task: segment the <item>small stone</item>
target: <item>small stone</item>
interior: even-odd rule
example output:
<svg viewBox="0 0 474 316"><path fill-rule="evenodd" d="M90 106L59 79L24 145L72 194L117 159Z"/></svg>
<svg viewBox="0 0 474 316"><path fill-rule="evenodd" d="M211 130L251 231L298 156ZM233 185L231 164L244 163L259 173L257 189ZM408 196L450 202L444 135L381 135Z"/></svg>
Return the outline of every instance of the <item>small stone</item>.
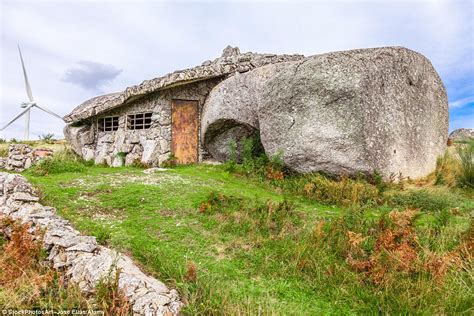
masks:
<svg viewBox="0 0 474 316"><path fill-rule="evenodd" d="M18 201L32 202L36 202L39 201L39 198L30 194L23 192L16 192L11 195L11 199Z"/></svg>

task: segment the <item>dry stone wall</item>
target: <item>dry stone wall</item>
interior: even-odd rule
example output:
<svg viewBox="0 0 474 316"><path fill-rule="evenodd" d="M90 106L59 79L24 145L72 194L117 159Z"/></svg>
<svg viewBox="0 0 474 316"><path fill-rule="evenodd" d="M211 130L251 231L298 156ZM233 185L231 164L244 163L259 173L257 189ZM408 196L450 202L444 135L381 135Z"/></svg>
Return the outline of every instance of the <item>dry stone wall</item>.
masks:
<svg viewBox="0 0 474 316"><path fill-rule="evenodd" d="M13 171L20 172L30 167L41 159L52 155L54 152L50 149L46 149L42 148L35 149L25 144L10 144L8 152L8 157L0 157L0 169L12 170Z"/></svg>
<svg viewBox="0 0 474 316"><path fill-rule="evenodd" d="M58 216L54 208L41 205L30 183L22 176L16 174L0 173L0 214L30 225L32 231L39 229L45 231L43 242L45 248L49 253L48 259L54 268L65 272L70 281L77 283L83 292L94 292L96 285L101 279L115 274L116 269L119 269L119 286L124 292L130 302L135 315L177 315L183 304L180 299L176 290L170 289L163 283L146 275L134 264L130 258L110 249L97 244L95 237L81 235L78 231L73 228L68 221Z"/></svg>

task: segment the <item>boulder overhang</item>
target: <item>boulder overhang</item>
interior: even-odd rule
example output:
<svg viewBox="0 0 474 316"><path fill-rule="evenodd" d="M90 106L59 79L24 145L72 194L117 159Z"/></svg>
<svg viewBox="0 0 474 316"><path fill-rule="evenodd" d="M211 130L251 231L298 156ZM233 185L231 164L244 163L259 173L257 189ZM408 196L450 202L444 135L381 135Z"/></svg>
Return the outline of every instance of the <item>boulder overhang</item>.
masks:
<svg viewBox="0 0 474 316"><path fill-rule="evenodd" d="M140 84L128 87L123 91L99 96L86 101L77 107L70 113L63 117L66 123L71 123L81 121L108 111L133 101L153 92L195 82L219 77L223 77L237 72L242 73L265 65L288 61L294 61L306 58L302 55L296 54L291 55L261 54L253 53L249 52L241 54L238 48L228 47L224 51L221 57L203 62L202 65L191 68L176 71L154 79L144 81Z"/></svg>

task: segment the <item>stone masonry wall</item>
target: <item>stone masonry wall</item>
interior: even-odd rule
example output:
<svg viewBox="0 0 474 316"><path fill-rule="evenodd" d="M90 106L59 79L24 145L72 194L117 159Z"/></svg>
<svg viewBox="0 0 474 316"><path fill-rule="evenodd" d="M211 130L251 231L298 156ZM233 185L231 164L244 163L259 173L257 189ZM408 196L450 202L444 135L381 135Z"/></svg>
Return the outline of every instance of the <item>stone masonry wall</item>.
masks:
<svg viewBox="0 0 474 316"><path fill-rule="evenodd" d="M11 144L9 146L8 157L0 157L0 169L12 170L18 172L20 172L30 167L44 157L51 156L54 152L50 149L45 149L41 148L35 149L25 144Z"/></svg>
<svg viewBox="0 0 474 316"><path fill-rule="evenodd" d="M63 271L70 281L77 283L83 292L93 293L99 280L108 276L114 276L116 268L120 271L118 285L124 292L132 307L134 315L177 315L183 304L180 300L177 292L156 279L145 275L133 262L130 258L110 249L97 244L95 237L81 235L78 231L73 228L68 221L58 216L54 208L41 205L38 197L31 186L24 177L16 174L0 173L0 215L7 216L24 224L29 224L33 233L36 229L44 230L43 246L49 253L48 260L54 268Z"/></svg>
<svg viewBox="0 0 474 316"><path fill-rule="evenodd" d="M166 89L152 94L106 113L98 117L119 116L119 127L117 131L102 132L97 130L97 120L95 119L86 126L72 127L68 126L65 130L66 135L75 151L87 160L94 160L97 165L103 163L112 166L130 165L137 161L152 166L159 166L169 157L171 150L171 104L173 99L190 100L199 101L199 114L210 91L221 79L212 79L180 87ZM150 129L136 130L128 130L126 126L127 114L152 112L152 123ZM200 144L199 152L199 161L206 154ZM199 145L201 142L201 135L199 135Z"/></svg>

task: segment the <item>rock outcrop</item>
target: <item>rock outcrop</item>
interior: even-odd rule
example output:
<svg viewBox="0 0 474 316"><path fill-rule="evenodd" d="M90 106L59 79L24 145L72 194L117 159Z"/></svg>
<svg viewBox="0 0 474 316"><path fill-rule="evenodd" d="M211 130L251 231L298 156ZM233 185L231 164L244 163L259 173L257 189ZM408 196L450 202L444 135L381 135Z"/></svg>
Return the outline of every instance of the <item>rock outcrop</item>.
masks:
<svg viewBox="0 0 474 316"><path fill-rule="evenodd" d="M41 148L34 149L26 144L10 144L8 152L8 157L0 157L0 168L3 169L19 172L29 168L40 160L53 154L53 152L51 149Z"/></svg>
<svg viewBox="0 0 474 316"><path fill-rule="evenodd" d="M30 225L32 231L40 229L45 231L43 241L44 247L49 253L48 259L54 268L62 270L71 281L77 283L83 292L94 292L99 280L115 275L115 270L120 269L118 287L123 290L132 307L134 315L177 315L183 304L180 300L176 290L170 289L163 283L144 274L132 261L129 257L97 244L95 237L81 235L78 231L73 228L68 221L58 216L54 208L41 205L32 187L23 176L14 174L0 173L0 214Z"/></svg>
<svg viewBox="0 0 474 316"><path fill-rule="evenodd" d="M203 110L201 131L206 149L215 157L226 158L226 153L221 143L233 138L237 140L244 135L243 131L259 131L263 147L268 155L272 156L281 151L285 165L299 172L323 171L336 174L372 173L375 169L386 177L397 173L414 178L424 176L434 169L437 157L444 152L447 140L448 122L448 104L445 89L438 75L428 59L416 52L400 47L390 47L337 52L308 57L301 60L268 65L229 78L221 82L211 91Z"/></svg>
<svg viewBox="0 0 474 316"><path fill-rule="evenodd" d="M450 133L449 138L450 139L454 141L461 141L459 142L465 141L474 140L474 129L466 128L459 128L461 129L457 129Z"/></svg>
<svg viewBox="0 0 474 316"><path fill-rule="evenodd" d="M270 64L287 61L304 59L304 55L288 55L260 54L248 52L241 55L238 47L231 47L229 46L224 49L222 56L211 61L207 61L199 66L187 69L175 71L164 76L149 80L144 81L138 85L128 87L122 92L113 93L97 97L89 100L78 106L69 114L64 117L65 122L70 123L80 121L116 108L122 105L133 101L147 94L184 84L225 76L238 72L245 72L255 68Z"/></svg>

